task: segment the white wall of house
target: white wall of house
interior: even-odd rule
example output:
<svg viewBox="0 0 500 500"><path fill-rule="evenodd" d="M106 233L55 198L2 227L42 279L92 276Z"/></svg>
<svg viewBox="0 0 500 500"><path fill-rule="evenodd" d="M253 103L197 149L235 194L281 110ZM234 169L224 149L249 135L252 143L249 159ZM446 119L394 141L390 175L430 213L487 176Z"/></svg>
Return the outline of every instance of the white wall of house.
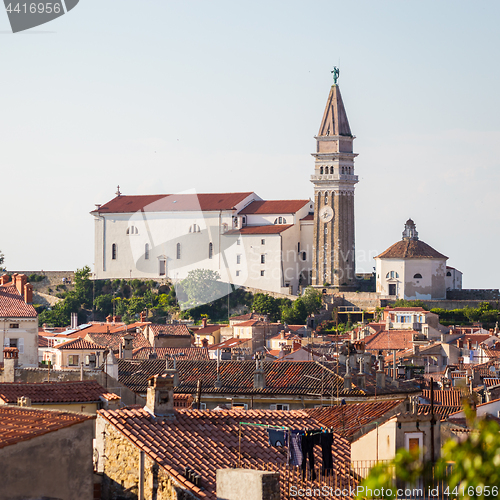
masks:
<svg viewBox="0 0 500 500"><path fill-rule="evenodd" d="M445 280L446 286L446 290L462 290L462 279L463 273L456 269L451 267L447 267Z"/></svg>
<svg viewBox="0 0 500 500"><path fill-rule="evenodd" d="M390 460L395 457L396 449L396 420L393 419L386 422L365 434L351 444L351 461L367 461Z"/></svg>
<svg viewBox="0 0 500 500"><path fill-rule="evenodd" d="M19 365L26 367L33 367L38 366L38 317L34 318L19 318L1 319L0 326L4 341L4 346L9 347L17 347L19 351Z"/></svg>
<svg viewBox="0 0 500 500"><path fill-rule="evenodd" d="M446 270L446 259L394 259L376 258L377 288L377 292L384 296L391 296L398 299L417 300L446 299L446 294L445 278ZM395 285L391 290L390 284Z"/></svg>

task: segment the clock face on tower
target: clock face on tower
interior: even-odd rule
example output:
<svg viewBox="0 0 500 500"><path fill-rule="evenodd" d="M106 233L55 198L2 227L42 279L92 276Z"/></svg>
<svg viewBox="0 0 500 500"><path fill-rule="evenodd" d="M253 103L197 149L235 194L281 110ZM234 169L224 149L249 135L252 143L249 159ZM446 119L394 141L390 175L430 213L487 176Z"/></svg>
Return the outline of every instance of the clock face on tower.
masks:
<svg viewBox="0 0 500 500"><path fill-rule="evenodd" d="M329 206L325 206L320 210L319 215L320 220L324 223L330 222L333 218L334 214L333 209Z"/></svg>

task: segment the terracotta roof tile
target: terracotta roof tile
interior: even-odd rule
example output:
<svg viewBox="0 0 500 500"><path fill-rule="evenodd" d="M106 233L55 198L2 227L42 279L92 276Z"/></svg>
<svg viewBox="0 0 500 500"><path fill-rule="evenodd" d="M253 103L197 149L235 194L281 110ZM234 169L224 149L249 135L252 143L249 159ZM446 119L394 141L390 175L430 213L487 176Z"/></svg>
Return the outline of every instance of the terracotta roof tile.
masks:
<svg viewBox="0 0 500 500"><path fill-rule="evenodd" d="M100 348L106 349L110 349L114 351L118 351L124 334L126 333L120 332L115 333L91 333L86 336L86 340L90 341L100 346ZM133 337L132 344L134 350L142 347L151 347L151 345L142 332L134 332L127 333Z"/></svg>
<svg viewBox="0 0 500 500"><path fill-rule="evenodd" d="M304 221L313 221L314 219L314 214L309 214L307 215L301 219L299 220Z"/></svg>
<svg viewBox="0 0 500 500"><path fill-rule="evenodd" d="M333 431L344 437L350 437L357 433L364 426L377 420L380 424L384 419L384 415L393 416L395 410L402 404L403 400L389 400L391 401L366 402L344 405L339 405L327 407L303 410L310 416L316 419L323 425L327 427L333 427Z"/></svg>
<svg viewBox="0 0 500 500"><path fill-rule="evenodd" d="M153 332L155 337L161 334L171 336L190 336L190 332L187 326L183 324L176 325L166 324L157 324L153 323L148 326Z"/></svg>
<svg viewBox="0 0 500 500"><path fill-rule="evenodd" d="M0 448L11 445L34 438L38 436L80 423L81 422L94 418L94 416L81 413L72 413L49 410L45 410L7 406L0 406Z"/></svg>
<svg viewBox="0 0 500 500"><path fill-rule="evenodd" d="M265 201L261 200L259 201L254 201L239 212L240 215L251 214L294 214L307 204L312 203L308 200L273 200Z"/></svg>
<svg viewBox="0 0 500 500"><path fill-rule="evenodd" d="M382 331L368 336L363 339L367 350L392 350L396 349L400 350L410 348L413 344L413 335L418 333L420 333L412 330L390 330L386 331Z"/></svg>
<svg viewBox="0 0 500 500"><path fill-rule="evenodd" d="M295 429L318 428L322 425L304 411L238 410L203 411L182 409L177 410L174 419L154 419L144 408L133 410L101 411L97 412L126 437L199 498L216 499L216 469L235 467L238 463L240 422L289 427ZM263 469L282 466L286 460L286 456L280 448L269 446L266 428L242 425L241 430L241 467ZM348 441L335 434L332 450L334 466L340 475L344 474L342 467L350 460L350 447ZM184 467L188 467L201 476L202 491L184 478ZM315 449L316 458L321 465L320 446Z"/></svg>
<svg viewBox="0 0 500 500"><path fill-rule="evenodd" d="M157 359L166 359L168 354L169 356L175 355L177 360L209 360L209 355L207 349L198 347L190 347L186 348L176 347L158 347L154 348L150 347L142 347L133 351L133 359L149 359L150 354L156 353Z"/></svg>
<svg viewBox="0 0 500 500"><path fill-rule="evenodd" d="M231 210L238 204L254 193L247 192L245 193L223 193L193 194L172 194L150 195L120 195L100 207L97 212L102 213L131 213L139 211L147 212L184 211L195 211L199 210L206 211Z"/></svg>
<svg viewBox="0 0 500 500"><path fill-rule="evenodd" d="M36 318L37 314L36 311L32 305L25 302L23 296L18 291L16 287L9 284L0 286L0 316L12 318Z"/></svg>
<svg viewBox="0 0 500 500"><path fill-rule="evenodd" d="M59 350L69 350L73 349L80 350L100 350L105 349L101 345L81 338L75 338L66 341L54 347Z"/></svg>
<svg viewBox="0 0 500 500"><path fill-rule="evenodd" d="M41 403L96 402L101 401L101 397L107 400L118 400L121 398L114 393L110 393L95 381L71 381L69 382L20 383L0 383L0 400L5 404L16 404L19 397L29 397L33 404Z"/></svg>
<svg viewBox="0 0 500 500"><path fill-rule="evenodd" d="M427 258L432 259L449 259L446 256L438 252L421 240L416 240L411 239L407 240L401 240L390 247L382 253L375 257L376 258L415 259Z"/></svg>
<svg viewBox="0 0 500 500"><path fill-rule="evenodd" d="M464 392L460 390L451 389L449 390L434 390L434 401L435 405L437 405L461 407ZM422 398L430 402L431 393L430 389L424 389L422 392Z"/></svg>

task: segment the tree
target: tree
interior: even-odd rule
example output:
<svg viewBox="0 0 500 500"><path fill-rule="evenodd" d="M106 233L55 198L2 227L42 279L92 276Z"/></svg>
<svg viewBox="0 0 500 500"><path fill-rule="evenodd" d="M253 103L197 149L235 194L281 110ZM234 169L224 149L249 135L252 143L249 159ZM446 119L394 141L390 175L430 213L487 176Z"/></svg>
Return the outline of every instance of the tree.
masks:
<svg viewBox="0 0 500 500"><path fill-rule="evenodd" d="M90 281L91 270L88 265L83 267L75 272L75 292L80 302L81 308L90 308L92 304L93 284L91 280Z"/></svg>
<svg viewBox="0 0 500 500"><path fill-rule="evenodd" d="M190 271L185 279L181 283L184 290L187 295L189 303L192 307L198 305L210 303L218 298L227 294L227 284L220 282L220 275L214 271L206 269L195 269L197 270Z"/></svg>
<svg viewBox="0 0 500 500"><path fill-rule="evenodd" d="M302 301L305 306L308 315L316 313L320 311L323 306L323 295L320 290L315 289L311 287L307 287L302 296L298 300Z"/></svg>

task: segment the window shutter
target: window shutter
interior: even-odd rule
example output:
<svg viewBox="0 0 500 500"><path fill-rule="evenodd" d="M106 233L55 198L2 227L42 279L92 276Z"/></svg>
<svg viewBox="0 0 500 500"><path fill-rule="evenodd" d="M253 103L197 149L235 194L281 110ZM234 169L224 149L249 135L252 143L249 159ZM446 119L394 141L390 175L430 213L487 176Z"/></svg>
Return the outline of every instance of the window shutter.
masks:
<svg viewBox="0 0 500 500"><path fill-rule="evenodd" d="M6 337L4 339L4 347L10 347L10 338Z"/></svg>
<svg viewBox="0 0 500 500"><path fill-rule="evenodd" d="M19 354L24 354L24 338L19 338L18 340L18 344Z"/></svg>

